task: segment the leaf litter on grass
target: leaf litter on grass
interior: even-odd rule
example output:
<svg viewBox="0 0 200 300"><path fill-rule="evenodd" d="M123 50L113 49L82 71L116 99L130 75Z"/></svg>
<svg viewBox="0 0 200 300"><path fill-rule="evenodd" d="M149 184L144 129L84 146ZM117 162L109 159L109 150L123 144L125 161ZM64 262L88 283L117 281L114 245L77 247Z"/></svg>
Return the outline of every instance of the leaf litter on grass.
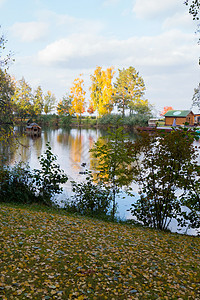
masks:
<svg viewBox="0 0 200 300"><path fill-rule="evenodd" d="M39 211L32 211L27 208L18 208L0 205L0 299L4 300L9 299L180 299L200 299L200 246L199 237L188 236L168 233L164 233L146 228L141 228L128 225L106 222L82 217Z"/></svg>

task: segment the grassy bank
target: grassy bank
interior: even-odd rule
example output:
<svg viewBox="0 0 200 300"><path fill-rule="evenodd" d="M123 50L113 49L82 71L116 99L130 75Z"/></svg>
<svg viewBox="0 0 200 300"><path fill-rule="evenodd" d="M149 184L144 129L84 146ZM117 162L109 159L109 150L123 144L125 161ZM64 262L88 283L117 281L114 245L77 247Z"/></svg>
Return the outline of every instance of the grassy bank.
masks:
<svg viewBox="0 0 200 300"><path fill-rule="evenodd" d="M104 127L115 126L120 124L128 128L132 129L136 126L147 126L148 122L149 116L142 115L140 114L122 117L121 115L117 114L111 114L105 115L97 119L93 116L83 116L81 119L81 125L78 119L74 116L59 116L55 114L49 114L47 115L39 115L35 118L31 119L29 119L29 122L35 122L39 124L40 126L65 127L84 127L88 128L93 127ZM24 125L24 127L27 123L28 119L23 120L23 122L18 118L15 119L15 124L18 125Z"/></svg>
<svg viewBox="0 0 200 300"><path fill-rule="evenodd" d="M16 207L0 204L0 299L141 299L200 299L200 238L196 237L160 232L144 228L140 228L129 225L110 223L87 218L68 215L61 211L22 207Z"/></svg>

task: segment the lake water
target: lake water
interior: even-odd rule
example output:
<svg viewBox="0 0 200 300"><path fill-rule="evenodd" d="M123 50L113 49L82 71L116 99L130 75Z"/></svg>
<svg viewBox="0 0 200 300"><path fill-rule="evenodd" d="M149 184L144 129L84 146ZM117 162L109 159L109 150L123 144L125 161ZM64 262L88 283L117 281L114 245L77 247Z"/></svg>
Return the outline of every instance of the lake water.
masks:
<svg viewBox="0 0 200 300"><path fill-rule="evenodd" d="M71 185L70 181L84 181L84 175L79 174L86 169L82 167L82 163L86 163L86 167L88 170L92 169L92 157L89 150L97 140L101 136L105 135L105 131L98 129L80 129L76 128L72 129L43 129L40 137L33 137L26 135L21 135L24 129L16 128L16 132L19 137L19 144L17 149L10 155L9 164L13 165L18 162L22 161L29 164L32 169L36 168L36 169L40 168L38 157L39 157L46 151L46 143L49 142L53 153L57 155L57 161L68 176L68 182L63 185L64 190L63 194L57 196L57 199L61 202L70 197L71 193ZM126 199L121 199L121 197L117 199L118 205L118 216L123 219L130 218L131 214L126 210L130 208L134 200L135 199L127 196ZM130 134L132 139L135 138L134 134ZM137 187L135 184L135 192L137 191Z"/></svg>
<svg viewBox="0 0 200 300"><path fill-rule="evenodd" d="M57 161L68 176L68 182L63 186L64 190L63 194L62 194L57 197L58 201L64 201L68 198L70 198L71 192L71 185L70 181L84 181L84 176L79 173L85 170L81 165L85 162L87 170L92 169L92 157L89 150L97 140L101 136L105 135L105 131L98 129L77 129L79 128L71 129L51 129L49 128L43 129L40 137L33 137L25 135L21 135L24 129L20 128L16 128L19 138L19 146L9 156L9 164L12 165L20 161L27 162L33 170L35 168L40 168L38 157L39 157L46 151L46 143L49 142L53 153L57 155ZM126 199L119 198L117 199L118 207L118 216L123 219L132 218L131 214L127 211L131 206L131 205L137 198L138 186L132 183L132 186L135 197L126 196ZM177 230L176 222L174 220L169 227L173 231ZM190 230L187 234L195 234L195 230ZM136 139L135 134L130 134L131 139Z"/></svg>

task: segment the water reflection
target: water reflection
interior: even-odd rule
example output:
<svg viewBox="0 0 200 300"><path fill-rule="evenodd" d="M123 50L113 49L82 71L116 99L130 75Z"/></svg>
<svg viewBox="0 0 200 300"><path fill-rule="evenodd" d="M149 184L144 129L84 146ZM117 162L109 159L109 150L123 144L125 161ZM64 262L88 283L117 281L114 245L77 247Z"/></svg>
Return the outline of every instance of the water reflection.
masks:
<svg viewBox="0 0 200 300"><path fill-rule="evenodd" d="M78 173L82 168L80 164L84 162L87 163L87 167L90 168L90 157L89 150L101 134L99 130L87 129L73 129L69 130L61 129L48 129L50 128L43 129L42 133L40 137L35 137L29 136L24 134L24 128L16 128L16 135L18 136L16 145L11 149L11 146L0 143L0 152L1 156L6 156L8 164L12 165L17 162L22 161L29 164L31 168L39 168L39 163L38 158L45 151L46 147L46 143L49 142L52 148L52 152L57 155L58 161L64 171L74 177L75 180Z"/></svg>
<svg viewBox="0 0 200 300"><path fill-rule="evenodd" d="M96 163L92 157L92 155L89 151L98 138L107 135L105 131L97 129L57 129L43 128L42 132L40 137L33 137L25 135L24 132L25 128L19 127L15 127L18 138L18 146L13 148L7 147L0 144L0 153L4 152L7 156L8 164L12 165L20 161L22 161L29 164L32 169L40 167L38 157L46 151L46 143L49 142L53 153L57 155L57 160L61 167L69 177L68 181L64 186L64 193L58 197L62 200L66 200L66 197L70 197L71 191L71 185L70 181L74 180L79 182L84 180L84 176L78 173L83 170L82 163L86 163L86 169L95 169L95 165ZM124 218L128 215L127 209L128 209L133 201L133 199L128 198L125 200L119 200L120 205L119 206L120 216Z"/></svg>
<svg viewBox="0 0 200 300"><path fill-rule="evenodd" d="M14 144L13 141L9 141L9 143L2 141L0 143L0 164L3 165L9 161L9 162L13 160L13 153L15 146L14 148Z"/></svg>
<svg viewBox="0 0 200 300"><path fill-rule="evenodd" d="M52 148L52 152L58 156L58 160L62 168L67 172L69 172L69 167L77 171L76 172L81 170L81 163L87 163L87 168L91 168L93 164L91 161L91 155L89 152L89 150L98 139L100 136L105 135L105 131L94 129L54 129L46 128L42 130L42 134L38 137L34 137L24 134L25 128L23 127L16 127L15 129L18 143L11 149L11 145L6 145L0 142L0 155L8 156L7 157L8 164L13 164L20 161L26 162L30 164L31 168L34 168L38 166L38 157L45 151L46 147L46 143L49 142Z"/></svg>

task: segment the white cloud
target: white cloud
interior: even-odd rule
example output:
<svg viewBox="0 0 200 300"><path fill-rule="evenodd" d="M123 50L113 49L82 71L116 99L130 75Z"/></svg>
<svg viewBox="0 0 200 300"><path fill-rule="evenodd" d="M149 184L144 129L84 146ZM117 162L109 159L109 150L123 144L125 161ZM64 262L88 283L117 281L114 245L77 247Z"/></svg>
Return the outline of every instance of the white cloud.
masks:
<svg viewBox="0 0 200 300"><path fill-rule="evenodd" d="M171 11L176 10L176 9L181 7L181 4L183 7L183 3L180 3L180 0L136 0L134 4L133 11L139 18L151 18L158 17L161 15L165 14L169 11Z"/></svg>
<svg viewBox="0 0 200 300"><path fill-rule="evenodd" d="M149 37L133 37L126 40L110 39L100 36L83 34L72 35L67 38L58 40L50 44L38 53L38 57L40 62L46 65L55 65L62 66L65 68L79 68L77 67L91 68L97 65L122 65L120 64L143 66L150 68L176 68L180 66L188 64L192 61L194 57L198 57L198 46L194 48L193 35L185 34L178 30L172 30L157 36Z"/></svg>
<svg viewBox="0 0 200 300"><path fill-rule="evenodd" d="M26 22L22 23L18 22L11 27L12 34L21 40L21 41L26 42L33 42L41 39L44 38L48 31L48 24L44 22Z"/></svg>
<svg viewBox="0 0 200 300"><path fill-rule="evenodd" d="M153 104L155 103L158 109L162 110L164 106L170 105L175 109L190 109L194 86L196 85L200 75L198 66L199 48L193 41L193 35L183 33L179 30L172 30L155 37L133 37L125 40L113 39L108 39L104 37L84 34L78 35L72 35L67 38L58 40L48 46L38 53L38 57L29 58L25 61L16 61L15 67L35 86L40 83L45 90L51 89L59 98L70 89L73 80L78 74L83 73L85 84L88 88L91 83L90 76L98 64L103 67L114 66L116 71L119 68L134 66L144 79L147 88L146 97ZM38 75L38 67L41 71Z"/></svg>
<svg viewBox="0 0 200 300"><path fill-rule="evenodd" d="M106 62L108 55L111 59L116 49L112 48L118 45L118 41L111 41L103 37L91 34L75 34L66 38L58 40L53 43L48 45L46 48L39 52L39 60L45 64L49 65L54 64L61 65L64 67L75 68L79 68L85 67L89 68L99 64L103 63L103 59Z"/></svg>
<svg viewBox="0 0 200 300"><path fill-rule="evenodd" d="M178 13L180 12L176 13L170 17L166 18L166 19L163 24L163 27L166 31L166 29L179 28L183 30L183 29L188 30L188 29L194 32L195 30L195 25L192 19L191 15L188 14L188 12L182 13Z"/></svg>
<svg viewBox="0 0 200 300"><path fill-rule="evenodd" d="M67 14L58 14L52 11L48 10L44 10L38 12L37 16L39 20L43 20L44 21L52 26L52 32L56 29L59 34L64 34L66 37L66 34L73 33L87 32L91 33L97 33L104 29L105 25L101 21L97 20L92 20L81 18L77 18Z"/></svg>
<svg viewBox="0 0 200 300"><path fill-rule="evenodd" d="M98 21L82 19L81 18L79 19L72 17L68 15L57 15L55 19L57 27L58 26L66 26L68 32L81 32L86 33L84 32L91 33L97 33L101 31L105 26L102 22Z"/></svg>
<svg viewBox="0 0 200 300"><path fill-rule="evenodd" d="M125 40L113 39L108 39L104 37L84 34L78 35L72 35L65 39L58 40L48 46L38 53L38 65L48 66L49 70L57 70L56 73L63 74L62 84L69 74L74 74L74 78L80 73L91 74L98 64L103 67L114 66L115 70L133 65L144 79L147 89L146 96L153 105L155 103L157 108L160 109L167 105L171 105L175 109L189 109L194 85L194 78L199 78L198 66L199 48L193 41L193 34L182 33L180 30L172 30L156 36L150 37L133 37ZM61 85L61 80L58 80L57 85ZM89 84L89 80L87 80L87 85Z"/></svg>

